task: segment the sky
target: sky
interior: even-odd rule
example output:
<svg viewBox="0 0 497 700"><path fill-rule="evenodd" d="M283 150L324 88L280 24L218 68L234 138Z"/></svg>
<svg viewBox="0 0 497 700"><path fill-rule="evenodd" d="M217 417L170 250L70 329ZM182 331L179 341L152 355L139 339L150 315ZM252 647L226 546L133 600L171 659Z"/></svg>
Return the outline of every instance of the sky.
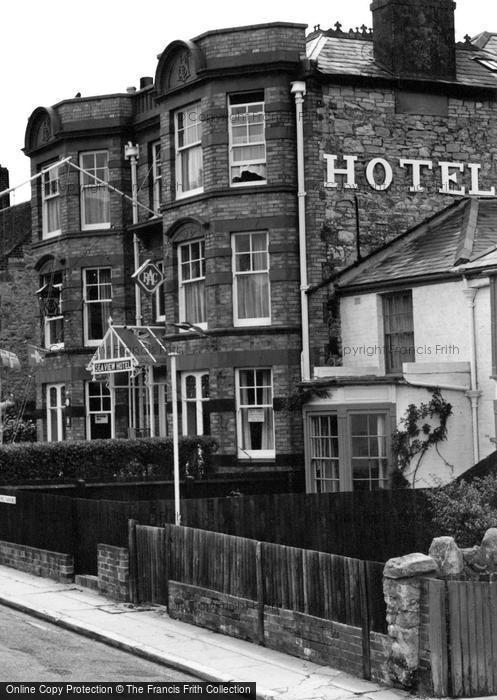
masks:
<svg viewBox="0 0 497 700"><path fill-rule="evenodd" d="M2 5L1 21L0 62L2 90L0 125L0 165L9 168L11 186L29 178L29 160L22 152L25 128L30 114L38 106L49 106L80 93L84 96L125 91L128 86L138 86L140 76L154 76L159 53L173 40L192 38L207 30L225 27L276 21L307 23L310 31L316 23L327 29L340 20L344 30L364 24L371 27L370 0L314 0L304 3L289 3L283 0L251 0L247 3L232 1L212 2L193 0L184 3L153 0L86 0L81 3L71 3L66 0L16 0ZM458 0L456 12L456 38L461 41L465 34L473 36L484 30L497 32L497 7L494 0ZM17 203L29 197L29 189L25 187L17 192L12 203Z"/></svg>

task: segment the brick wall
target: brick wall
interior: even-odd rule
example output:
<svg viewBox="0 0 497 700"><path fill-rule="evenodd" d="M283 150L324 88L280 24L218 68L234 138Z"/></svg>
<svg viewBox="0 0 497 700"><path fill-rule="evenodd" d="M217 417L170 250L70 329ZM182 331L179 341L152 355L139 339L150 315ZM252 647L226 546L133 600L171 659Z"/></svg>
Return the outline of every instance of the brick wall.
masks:
<svg viewBox="0 0 497 700"><path fill-rule="evenodd" d="M97 561L98 581L98 589L100 593L116 600L123 601L128 601L129 555L127 548L118 547L102 544L98 544L98 557Z"/></svg>
<svg viewBox="0 0 497 700"><path fill-rule="evenodd" d="M71 582L74 578L74 563L73 556L68 554L54 552L3 541L0 541L0 564L4 565L42 577L54 579L61 582Z"/></svg>
<svg viewBox="0 0 497 700"><path fill-rule="evenodd" d="M267 647L320 664L332 666L361 677L363 673L362 648L362 629L288 610L265 606L263 619L264 643ZM257 643L261 635L258 604L254 601L187 584L169 581L168 604L169 615L174 618L232 636ZM374 634L372 664L376 680L386 680L382 669L386 662L388 643L386 636Z"/></svg>
<svg viewBox="0 0 497 700"><path fill-rule="evenodd" d="M257 629L258 613L258 607L256 602L244 598L240 598L191 585L170 581L168 581L168 614L173 618L231 636L249 641L256 642L258 637Z"/></svg>

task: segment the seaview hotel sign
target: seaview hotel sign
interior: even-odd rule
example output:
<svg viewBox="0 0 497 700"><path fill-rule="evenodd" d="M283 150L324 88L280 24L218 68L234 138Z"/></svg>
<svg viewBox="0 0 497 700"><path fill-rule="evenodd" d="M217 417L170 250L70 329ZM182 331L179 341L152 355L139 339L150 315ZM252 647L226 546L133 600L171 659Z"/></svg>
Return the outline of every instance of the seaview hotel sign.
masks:
<svg viewBox="0 0 497 700"><path fill-rule="evenodd" d="M401 158L394 163L405 170L409 185L409 191L414 193L426 191L423 183L429 171L439 170L441 186L438 191L443 194L460 195L495 196L496 192L494 185L488 189L481 189L479 183L481 164ZM326 177L325 188L337 188L339 185L347 189L357 189L356 174L358 156L346 155L341 156L329 154L323 154L326 162ZM372 189L379 191L387 191L394 181L394 170L390 161L380 157L376 157L367 162L365 170L366 181ZM465 178L471 183L469 189L462 183Z"/></svg>

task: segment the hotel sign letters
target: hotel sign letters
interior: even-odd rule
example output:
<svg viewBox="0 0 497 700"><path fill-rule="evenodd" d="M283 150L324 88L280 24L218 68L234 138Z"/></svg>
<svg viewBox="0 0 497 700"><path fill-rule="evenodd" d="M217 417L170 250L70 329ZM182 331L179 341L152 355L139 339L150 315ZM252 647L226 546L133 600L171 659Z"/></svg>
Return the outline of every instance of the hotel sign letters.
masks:
<svg viewBox="0 0 497 700"><path fill-rule="evenodd" d="M496 190L494 186L481 190L479 180L481 164L475 163L469 163L400 158L394 164L404 170L409 182L409 191L414 193L424 192L423 179L429 171L439 170L439 181L442 185L438 190L440 194L488 196L495 196ZM326 180L324 184L326 188L337 188L339 185L347 189L357 189L356 178L357 156L324 154L324 158L326 162ZM377 157L367 162L365 170L366 181L372 189L379 191L387 191L394 181L394 170L393 163L381 157ZM471 185L469 189L461 183L461 177L465 174L469 175L469 181Z"/></svg>
<svg viewBox="0 0 497 700"><path fill-rule="evenodd" d="M94 361L92 369L94 373L107 373L124 372L129 371L133 369L133 364L131 359L115 359L113 360L98 360Z"/></svg>

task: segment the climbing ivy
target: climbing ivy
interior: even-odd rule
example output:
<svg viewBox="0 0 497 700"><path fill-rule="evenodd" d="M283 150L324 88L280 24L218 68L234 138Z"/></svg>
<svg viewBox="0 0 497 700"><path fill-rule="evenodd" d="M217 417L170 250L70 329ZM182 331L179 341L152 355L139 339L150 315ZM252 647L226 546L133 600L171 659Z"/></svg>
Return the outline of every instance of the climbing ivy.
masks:
<svg viewBox="0 0 497 700"><path fill-rule="evenodd" d="M418 406L410 404L392 436L392 447L397 465L397 471L394 475L394 486L410 486L414 487L418 470L424 456L431 446L435 446L438 453L438 443L447 439L447 422L452 412L452 405L443 398L439 389L435 388L432 393L431 400ZM415 464L411 473L407 472L411 468L415 459ZM410 477L411 482L406 477Z"/></svg>

